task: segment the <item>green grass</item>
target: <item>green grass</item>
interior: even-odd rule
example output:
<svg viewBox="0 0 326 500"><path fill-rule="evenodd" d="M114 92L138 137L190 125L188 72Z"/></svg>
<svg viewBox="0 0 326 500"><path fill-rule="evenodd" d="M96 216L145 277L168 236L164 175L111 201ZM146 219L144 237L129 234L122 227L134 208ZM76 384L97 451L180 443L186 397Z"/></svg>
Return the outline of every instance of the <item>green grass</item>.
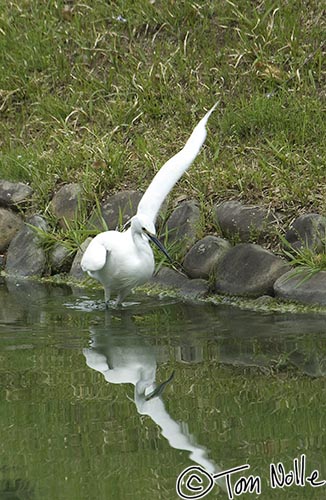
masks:
<svg viewBox="0 0 326 500"><path fill-rule="evenodd" d="M295 248L281 235L280 239L283 245L283 254L288 260L290 265L294 268L289 277L289 279L295 277L302 277L297 286L298 286L308 280L316 274L326 270L326 242L323 237L321 240L323 246L322 250L318 250L315 248L311 248L303 242L301 248Z"/></svg>
<svg viewBox="0 0 326 500"><path fill-rule="evenodd" d="M326 26L323 3L318 0L259 1L240 0L233 3L229 1L141 1L121 0L109 3L102 0L69 3L32 0L7 2L0 0L0 177L29 182L35 191L35 205L45 211L56 187L67 182L82 182L89 206L104 195L127 187L145 189L157 169L183 145L196 122L216 100L220 100L219 108L210 119L206 146L194 165L181 181L176 192L195 197L206 207L218 200L234 198L262 204L292 214L303 211L326 211L326 145L325 94L326 72L324 63Z"/></svg>

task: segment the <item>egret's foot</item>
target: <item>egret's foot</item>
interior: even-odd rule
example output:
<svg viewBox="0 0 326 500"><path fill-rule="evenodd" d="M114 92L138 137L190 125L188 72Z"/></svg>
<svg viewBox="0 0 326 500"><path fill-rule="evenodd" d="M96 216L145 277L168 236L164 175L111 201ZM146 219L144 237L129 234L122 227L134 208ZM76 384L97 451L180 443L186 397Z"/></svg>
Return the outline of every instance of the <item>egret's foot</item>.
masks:
<svg viewBox="0 0 326 500"><path fill-rule="evenodd" d="M105 301L105 306L107 310L112 309L117 309L126 308L137 305L141 304L141 302L123 302L116 300Z"/></svg>
<svg viewBox="0 0 326 500"><path fill-rule="evenodd" d="M115 309L119 308L121 305L122 304L117 301L111 300L109 300L105 302L105 306L106 310Z"/></svg>
<svg viewBox="0 0 326 500"><path fill-rule="evenodd" d="M139 305L142 303L140 302L121 302L120 305L121 307L126 308L137 305Z"/></svg>
<svg viewBox="0 0 326 500"><path fill-rule="evenodd" d="M97 301L94 300L82 298L78 298L75 302L71 303L68 302L64 303L64 306L70 309L73 309L88 312L88 311L99 310L103 310L103 300Z"/></svg>

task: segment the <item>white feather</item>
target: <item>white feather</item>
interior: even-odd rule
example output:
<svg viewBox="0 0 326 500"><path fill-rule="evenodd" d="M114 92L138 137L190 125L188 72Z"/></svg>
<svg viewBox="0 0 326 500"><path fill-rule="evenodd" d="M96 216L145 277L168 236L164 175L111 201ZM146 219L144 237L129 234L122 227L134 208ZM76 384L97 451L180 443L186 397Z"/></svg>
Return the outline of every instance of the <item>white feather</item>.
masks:
<svg viewBox="0 0 326 500"><path fill-rule="evenodd" d="M155 223L156 218L163 201L183 174L190 166L193 162L198 154L200 149L204 142L207 134L206 129L206 125L209 117L216 107L217 102L197 124L182 150L166 162L156 174L140 201L137 210L137 215L144 214Z"/></svg>

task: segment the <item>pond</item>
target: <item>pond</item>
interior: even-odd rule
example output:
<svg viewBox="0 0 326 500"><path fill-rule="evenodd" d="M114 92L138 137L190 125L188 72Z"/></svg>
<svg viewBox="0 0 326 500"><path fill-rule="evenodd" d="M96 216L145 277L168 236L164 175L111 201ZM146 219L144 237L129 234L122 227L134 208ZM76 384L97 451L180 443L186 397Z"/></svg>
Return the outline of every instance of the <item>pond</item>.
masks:
<svg viewBox="0 0 326 500"><path fill-rule="evenodd" d="M105 310L101 291L92 291L29 281L19 282L8 280L0 283L0 369L2 402L0 412L0 499L48 499L53 500L120 499L237 498L287 499L326 498L325 414L326 332L325 315L256 313L222 305L185 303L168 297L130 296L133 302L120 309Z"/></svg>

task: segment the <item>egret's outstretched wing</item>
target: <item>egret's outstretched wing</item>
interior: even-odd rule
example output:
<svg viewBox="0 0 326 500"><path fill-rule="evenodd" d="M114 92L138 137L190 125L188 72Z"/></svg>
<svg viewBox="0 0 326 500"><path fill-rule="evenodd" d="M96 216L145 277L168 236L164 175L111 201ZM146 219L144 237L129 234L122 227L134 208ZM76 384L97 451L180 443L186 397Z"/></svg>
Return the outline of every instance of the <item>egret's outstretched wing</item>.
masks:
<svg viewBox="0 0 326 500"><path fill-rule="evenodd" d="M217 102L197 124L183 149L165 163L161 169L157 172L145 193L139 203L137 211L137 215L145 215L155 223L158 212L164 200L175 184L179 180L182 175L190 166L198 154L200 149L206 138L206 124L209 117L217 105Z"/></svg>

